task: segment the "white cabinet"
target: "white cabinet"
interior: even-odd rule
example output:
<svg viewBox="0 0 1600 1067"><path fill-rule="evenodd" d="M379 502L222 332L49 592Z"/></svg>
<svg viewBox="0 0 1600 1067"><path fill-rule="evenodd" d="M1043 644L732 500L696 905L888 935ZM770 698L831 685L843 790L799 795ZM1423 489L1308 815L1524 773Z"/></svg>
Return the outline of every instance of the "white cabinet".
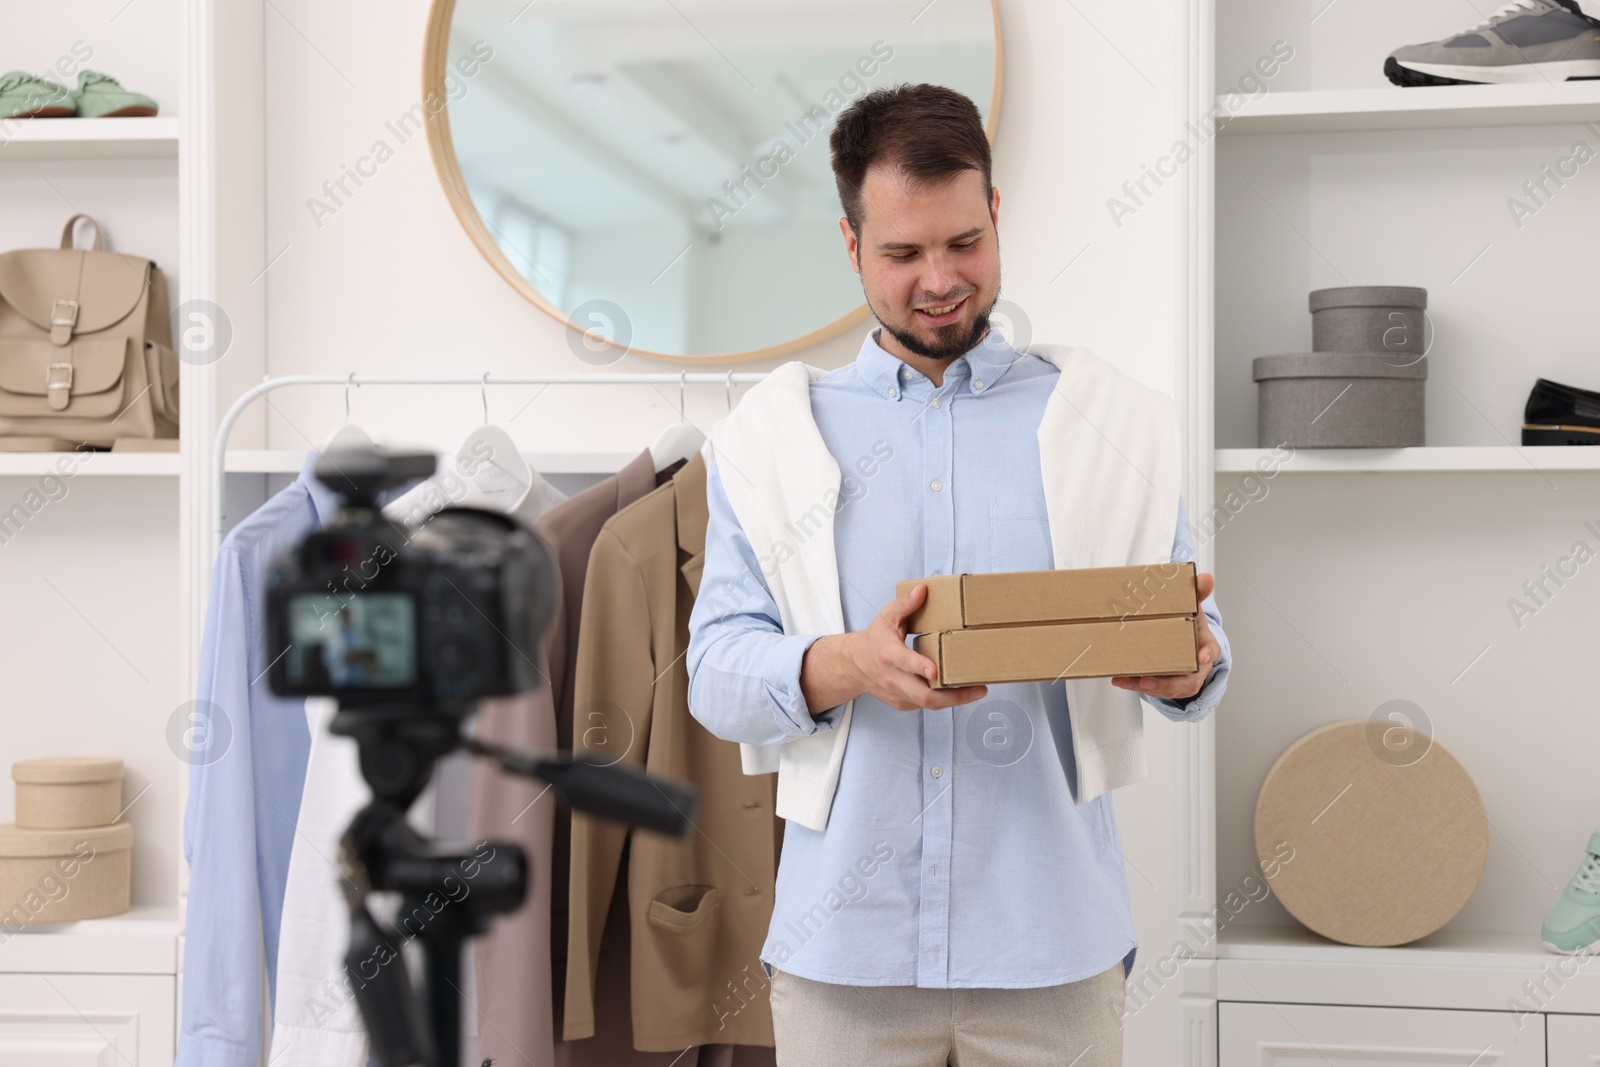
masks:
<svg viewBox="0 0 1600 1067"><path fill-rule="evenodd" d="M0 974L0 1067L168 1067L174 1058L173 1029L175 982L173 975L89 975L59 974Z"/></svg>
<svg viewBox="0 0 1600 1067"><path fill-rule="evenodd" d="M1548 1050L1548 1067L1600 1067L1600 1016L1552 1014L1547 1016Z"/></svg>
<svg viewBox="0 0 1600 1067"><path fill-rule="evenodd" d="M1219 1067L1371 1067L1545 1067L1545 1025L1542 1015L1528 1015L1521 1020L1512 1012L1465 1011L1224 1002L1219 1004Z"/></svg>

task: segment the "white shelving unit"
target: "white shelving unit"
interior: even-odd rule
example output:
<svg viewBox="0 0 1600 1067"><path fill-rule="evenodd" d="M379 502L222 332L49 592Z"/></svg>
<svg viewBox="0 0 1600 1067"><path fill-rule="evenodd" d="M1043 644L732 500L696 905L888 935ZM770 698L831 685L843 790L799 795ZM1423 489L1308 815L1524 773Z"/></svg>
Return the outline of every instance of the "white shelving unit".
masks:
<svg viewBox="0 0 1600 1067"><path fill-rule="evenodd" d="M115 160L141 158L178 158L180 120L168 117L112 118L73 118L62 119L35 119L8 123L0 140L0 160L57 160L76 159Z"/></svg>
<svg viewBox="0 0 1600 1067"><path fill-rule="evenodd" d="M1581 447L1458 446L1385 449L1297 449L1291 459L1279 461L1272 449L1217 449L1215 455L1216 473L1241 473L1259 469L1261 465L1273 461L1280 472L1386 473L1391 472L1487 472L1600 471L1600 449Z"/></svg>
<svg viewBox="0 0 1600 1067"><path fill-rule="evenodd" d="M1600 83L1432 86L1417 90L1403 90L1393 87L1374 89L1311 90L1271 92L1234 112L1218 131L1225 136L1268 134L1441 129L1585 123L1600 120ZM1227 115L1226 96L1217 97L1218 114Z"/></svg>
<svg viewBox="0 0 1600 1067"><path fill-rule="evenodd" d="M1217 510L1212 548L1222 608L1239 665L1211 735L1183 739L1192 772L1184 823L1197 837L1184 862L1206 898L1186 916L1204 925L1255 864L1253 809L1265 772L1291 742L1322 723L1368 717L1387 699L1412 699L1430 718L1435 738L1475 776L1492 829L1488 867L1471 901L1444 929L1408 946L1369 949L1333 943L1305 929L1271 896L1181 964L1190 1067L1311 1060L1575 1065L1600 1052L1600 964L1543 950L1538 925L1578 863L1600 806L1584 767L1598 739L1587 704L1557 697L1554 684L1591 656L1600 582L1585 574L1540 603L1536 624L1517 626L1506 607L1549 562L1600 539L1584 524L1600 515L1600 449L1518 447L1522 405L1536 377L1600 387L1588 318L1586 234L1600 218L1600 187L1588 175L1546 183L1532 224L1507 208L1580 142L1600 147L1600 83L1400 88L1382 83L1381 60L1393 46L1465 28L1459 8L1431 0L1401 10L1374 0L1287 6L1263 0L1208 0L1189 28L1187 80L1196 110L1230 115L1186 175L1184 292L1189 303L1189 442L1209 490L1195 497ZM1435 343L1429 354L1428 448L1276 450L1256 448L1251 358L1310 349L1309 290L1367 283L1426 286ZM1244 57L1268 54L1275 40L1292 40L1295 56L1266 92L1230 113L1228 89ZM1538 723L1534 745L1507 740L1515 721ZM1486 1037L1457 1059L1467 1031L1482 1023Z"/></svg>

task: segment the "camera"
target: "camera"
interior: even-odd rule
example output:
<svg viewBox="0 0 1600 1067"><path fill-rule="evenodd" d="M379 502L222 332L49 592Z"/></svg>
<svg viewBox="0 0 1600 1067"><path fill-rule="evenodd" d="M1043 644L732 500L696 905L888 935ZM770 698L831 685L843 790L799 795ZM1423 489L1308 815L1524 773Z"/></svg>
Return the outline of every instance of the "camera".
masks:
<svg viewBox="0 0 1600 1067"><path fill-rule="evenodd" d="M504 514L448 507L414 532L386 521L376 503L382 492L434 473L434 456L360 450L327 454L317 463L316 476L346 499L334 522L273 562L266 581L269 648L285 650L269 668L271 690L282 696L338 696L343 707L382 706L430 707L463 716L478 698L527 691L540 684L539 639L552 614L556 579L548 550L535 534Z"/></svg>

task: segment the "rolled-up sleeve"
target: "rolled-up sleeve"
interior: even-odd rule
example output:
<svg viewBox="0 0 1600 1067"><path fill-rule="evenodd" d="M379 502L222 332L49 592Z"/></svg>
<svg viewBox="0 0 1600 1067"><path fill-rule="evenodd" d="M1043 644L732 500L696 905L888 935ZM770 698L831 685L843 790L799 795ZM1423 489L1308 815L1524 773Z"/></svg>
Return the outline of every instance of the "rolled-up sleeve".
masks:
<svg viewBox="0 0 1600 1067"><path fill-rule="evenodd" d="M1228 638L1223 629L1221 615L1213 594L1202 602L1201 607L1207 618L1209 627L1220 648L1219 655L1199 693L1185 700L1144 697L1146 701L1172 721L1197 721L1203 718L1219 704L1224 694L1231 665L1231 652ZM1177 528L1171 559L1176 562L1192 562L1196 560L1196 548L1188 525L1185 504L1180 498Z"/></svg>
<svg viewBox="0 0 1600 1067"><path fill-rule="evenodd" d="M757 556L734 514L714 463L707 474L708 524L701 582L689 622L690 641L686 656L690 713L719 739L761 745L778 743L836 727L838 708L813 717L801 690L801 667L805 653L821 634L785 635L780 612L761 571Z"/></svg>

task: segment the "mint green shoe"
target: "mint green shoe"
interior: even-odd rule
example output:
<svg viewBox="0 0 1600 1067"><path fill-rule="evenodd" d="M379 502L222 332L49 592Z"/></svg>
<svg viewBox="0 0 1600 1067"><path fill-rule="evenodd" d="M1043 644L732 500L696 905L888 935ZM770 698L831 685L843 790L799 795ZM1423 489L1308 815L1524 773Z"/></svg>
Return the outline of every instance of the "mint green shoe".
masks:
<svg viewBox="0 0 1600 1067"><path fill-rule="evenodd" d="M84 70L79 73L78 89L72 93L79 117L139 117L156 115L158 110L156 101L145 95L125 90L115 78L94 71Z"/></svg>
<svg viewBox="0 0 1600 1067"><path fill-rule="evenodd" d="M1543 923L1542 938L1545 947L1551 951L1564 954L1577 954L1600 942L1600 830L1596 830L1589 840L1586 858Z"/></svg>
<svg viewBox="0 0 1600 1067"><path fill-rule="evenodd" d="M12 71L0 76L0 120L35 117L45 118L58 117L69 117L75 114L75 107L71 92L65 87L23 71Z"/></svg>

